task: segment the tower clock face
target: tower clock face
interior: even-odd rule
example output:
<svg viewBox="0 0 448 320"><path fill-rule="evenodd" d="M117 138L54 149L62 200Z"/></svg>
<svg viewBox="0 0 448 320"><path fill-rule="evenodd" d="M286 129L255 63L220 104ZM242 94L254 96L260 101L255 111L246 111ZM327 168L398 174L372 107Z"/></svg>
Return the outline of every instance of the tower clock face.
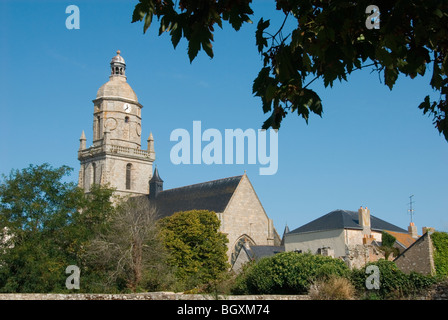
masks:
<svg viewBox="0 0 448 320"><path fill-rule="evenodd" d="M123 106L123 108L126 113L130 113L131 111L131 105L130 105L127 103L126 102Z"/></svg>

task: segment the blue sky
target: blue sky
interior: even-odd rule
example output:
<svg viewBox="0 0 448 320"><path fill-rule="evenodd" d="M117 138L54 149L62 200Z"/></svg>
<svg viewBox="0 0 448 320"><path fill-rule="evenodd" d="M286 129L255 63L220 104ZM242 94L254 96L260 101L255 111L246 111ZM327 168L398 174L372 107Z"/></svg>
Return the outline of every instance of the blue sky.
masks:
<svg viewBox="0 0 448 320"><path fill-rule="evenodd" d="M215 128L224 133L225 129L259 129L267 116L262 111L259 98L252 95L252 83L263 64L255 46L255 28L260 17L273 18L271 26L278 27L281 23L274 2L257 0L254 5L253 24L245 25L238 33L225 23L222 30L216 30L214 47L215 57L211 59L202 51L193 63L189 63L184 39L174 51L168 35L157 36L158 26L157 22L143 35L143 23L130 23L135 0L95 1L15 1L0 1L0 112L0 173L8 174L12 170L46 162L55 167L65 164L75 169L70 179L76 181L79 168L77 153L81 131L85 130L88 145L92 140L93 100L99 87L108 80L110 60L119 48L127 64L126 77L144 107L142 113L142 147L151 131L155 139L156 161L165 189L247 173L266 211L281 234L286 223L292 230L335 209L357 210L361 205L369 207L373 215L404 228L409 225L408 203L410 195L414 195L415 222L420 233L424 225L448 232L448 144L433 127L431 120L416 107L427 94L437 97L428 84L430 73L415 80L400 76L392 92L369 70L358 71L349 76L349 82L335 83L334 88L325 88L317 80L311 87L323 98L324 117L312 116L308 125L295 115L289 115L283 122L279 134L278 172L271 176L259 176L259 164L231 165L173 165L170 160L170 151L176 142L170 141L170 133L179 127L192 132L193 121L201 120L202 129ZM80 30L69 30L65 27L66 7L73 4L80 8Z"/></svg>

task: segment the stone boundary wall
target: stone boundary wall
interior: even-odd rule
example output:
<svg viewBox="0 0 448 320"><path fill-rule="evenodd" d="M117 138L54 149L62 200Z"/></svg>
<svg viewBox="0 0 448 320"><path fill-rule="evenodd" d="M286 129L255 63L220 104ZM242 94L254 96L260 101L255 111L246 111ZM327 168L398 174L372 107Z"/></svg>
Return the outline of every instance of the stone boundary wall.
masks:
<svg viewBox="0 0 448 320"><path fill-rule="evenodd" d="M215 295L189 294L161 292L156 292L152 293L122 294L89 294L85 293L73 294L41 294L35 293L23 294L0 294L0 300L216 300ZM218 300L310 300L308 295L232 295L230 296L218 296Z"/></svg>

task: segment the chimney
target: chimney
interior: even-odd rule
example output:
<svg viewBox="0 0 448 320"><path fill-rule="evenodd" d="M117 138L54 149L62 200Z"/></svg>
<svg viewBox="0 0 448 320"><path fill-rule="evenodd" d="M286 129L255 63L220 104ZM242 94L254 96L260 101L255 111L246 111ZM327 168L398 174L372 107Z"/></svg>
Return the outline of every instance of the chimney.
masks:
<svg viewBox="0 0 448 320"><path fill-rule="evenodd" d="M411 237L415 239L418 238L417 228L413 222L412 221L408 227L408 232L411 236Z"/></svg>
<svg viewBox="0 0 448 320"><path fill-rule="evenodd" d="M422 227L422 233L423 235L428 232L430 234L431 234L435 232L435 228L429 227Z"/></svg>
<svg viewBox="0 0 448 320"><path fill-rule="evenodd" d="M362 228L363 229L362 231L364 235L370 236L371 232L370 212L371 211L367 208L368 207L364 208L361 206L358 210L358 214L359 224Z"/></svg>

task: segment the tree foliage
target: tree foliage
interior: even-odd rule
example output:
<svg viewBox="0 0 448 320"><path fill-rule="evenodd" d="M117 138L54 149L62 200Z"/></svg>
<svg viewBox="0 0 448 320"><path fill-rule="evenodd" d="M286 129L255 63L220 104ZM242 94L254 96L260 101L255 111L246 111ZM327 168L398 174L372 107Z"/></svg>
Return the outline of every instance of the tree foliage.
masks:
<svg viewBox="0 0 448 320"><path fill-rule="evenodd" d="M261 127L278 129L283 119L288 113L295 113L308 121L311 113L321 116L323 112L322 102L319 95L309 87L317 79L321 79L326 87L332 86L335 80L348 81L348 76L355 70L370 68L381 75L385 84L392 90L400 74L412 78L425 75L428 69L432 70L430 85L440 96L437 101L431 101L430 96L422 97L423 102L418 105L424 114L432 115L434 127L448 140L448 122L446 118L448 87L448 0L375 0L346 1L342 0L276 0L276 9L284 13L284 21L278 30L270 31L270 19L260 18L255 35L257 48L262 58L263 66L253 83L253 94L261 98L263 112L270 115ZM203 0L199 1L187 0L176 1L140 0L133 11L132 22L144 21L144 33L151 26L155 15L160 21L159 35L168 32L175 49L183 36L188 42L188 54L191 63L202 48L208 56L213 57L213 34L215 26L223 27L223 21L228 21L234 30L239 30L244 23L251 23L250 17L253 13L250 0ZM366 24L369 14L365 9L370 5L376 5L380 11L380 29L368 29ZM296 29L286 30L287 20L293 20L296 24Z"/></svg>
<svg viewBox="0 0 448 320"><path fill-rule="evenodd" d="M234 293L239 294L306 294L312 282L318 280L323 280L327 279L331 276L348 276L349 270L345 263L341 260L319 255L315 255L310 253L284 252L273 256L260 259L257 263L251 265L238 275L234 289Z"/></svg>
<svg viewBox="0 0 448 320"><path fill-rule="evenodd" d="M190 211L178 212L161 220L161 235L165 245L171 255L168 259L168 263L176 268L176 278L190 288L200 284L206 284L219 278L229 267L227 260L227 237L219 231L220 222L215 213L205 210L194 210Z"/></svg>
<svg viewBox="0 0 448 320"><path fill-rule="evenodd" d="M448 276L448 233L438 231L440 232L435 232L431 234L431 238L434 248L434 262L436 270L437 275L444 276Z"/></svg>
<svg viewBox="0 0 448 320"><path fill-rule="evenodd" d="M383 230L382 233L382 245L380 246L380 250L384 252L385 256L385 260L388 260L390 255L393 254L393 256L397 257L399 253L399 252L398 248L394 247L395 241L396 243L396 239L394 236L387 232Z"/></svg>
<svg viewBox="0 0 448 320"><path fill-rule="evenodd" d="M65 291L66 267L70 265L76 265L82 269L83 263L80 254L90 237L100 228L104 221L104 217L113 209L109 199L113 191L106 188L94 187L88 196L72 182L64 182L65 177L73 170L65 165L54 169L48 164L32 165L22 170L13 170L8 177L3 175L3 180L0 184L0 292L56 292ZM83 279L89 277L88 272L83 275Z"/></svg>
<svg viewBox="0 0 448 320"><path fill-rule="evenodd" d="M352 282L359 291L367 295L376 295L382 299L392 299L407 298L413 295L419 294L423 290L437 282L436 278L430 275L424 275L420 273L414 272L407 274L400 270L393 261L388 261L383 259L377 260L379 261L369 263L360 269L353 269L351 276ZM370 273L366 273L366 268L372 265L378 267L380 277L379 278L379 289L374 289L368 290L366 287L366 280Z"/></svg>

